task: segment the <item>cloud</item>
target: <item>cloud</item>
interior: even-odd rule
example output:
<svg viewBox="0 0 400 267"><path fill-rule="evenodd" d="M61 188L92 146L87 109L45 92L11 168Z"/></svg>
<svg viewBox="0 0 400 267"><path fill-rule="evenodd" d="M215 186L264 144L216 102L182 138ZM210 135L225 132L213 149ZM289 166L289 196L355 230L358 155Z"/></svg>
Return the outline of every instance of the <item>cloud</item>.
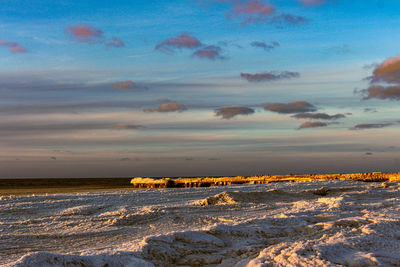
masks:
<svg viewBox="0 0 400 267"><path fill-rule="evenodd" d="M112 84L112 88L116 89L127 90L143 88L146 89L148 88L130 80L125 80L127 81L123 81Z"/></svg>
<svg viewBox="0 0 400 267"><path fill-rule="evenodd" d="M223 41L219 41L218 44L219 46L224 47L232 47L238 49L243 49L243 46L242 46L238 44L237 44L235 40L225 40Z"/></svg>
<svg viewBox="0 0 400 267"><path fill-rule="evenodd" d="M375 63L371 63L369 64L365 64L363 67L364 70L368 70L377 68L379 65L380 64Z"/></svg>
<svg viewBox="0 0 400 267"><path fill-rule="evenodd" d="M72 39L80 43L92 43L99 42L103 36L103 32L102 31L91 26L87 24L78 24L74 26L67 26L65 29L66 33L68 33Z"/></svg>
<svg viewBox="0 0 400 267"><path fill-rule="evenodd" d="M126 129L127 130L142 130L146 128L145 126L141 125L124 124L116 124L115 123L114 128L122 130Z"/></svg>
<svg viewBox="0 0 400 267"><path fill-rule="evenodd" d="M222 50L221 47L214 45L205 45L200 42L196 37L192 36L187 33L183 33L176 37L169 38L158 44L155 49L165 53L173 53L174 50L183 48L188 49L198 49L191 55L194 57L203 58L213 60L220 59L224 59L225 57L221 55Z"/></svg>
<svg viewBox="0 0 400 267"><path fill-rule="evenodd" d="M221 53L222 49L220 47L212 45L199 49L193 53L193 56L200 58L203 58L213 60L218 59L222 59L226 58L222 56Z"/></svg>
<svg viewBox="0 0 400 267"><path fill-rule="evenodd" d="M181 112L187 110L187 109L183 104L179 104L174 102L167 102L169 103L165 103L155 108L149 108L142 110L145 112L163 112L161 113L170 112Z"/></svg>
<svg viewBox="0 0 400 267"><path fill-rule="evenodd" d="M350 129L354 130L371 129L382 128L394 125L396 123L373 123L369 124L360 124L353 126L355 127Z"/></svg>
<svg viewBox="0 0 400 267"><path fill-rule="evenodd" d="M176 37L169 38L158 44L155 48L157 50L167 53L172 53L174 49L178 49L182 48L193 49L198 48L201 44L201 43L197 38L192 36L187 33L183 33Z"/></svg>
<svg viewBox="0 0 400 267"><path fill-rule="evenodd" d="M391 57L387 59L382 63L374 69L372 78L371 82L379 82L396 83L400 83L400 55L399 55L395 57Z"/></svg>
<svg viewBox="0 0 400 267"><path fill-rule="evenodd" d="M229 7L228 11L226 12L228 19L236 19L240 21L243 26L245 26L249 24L268 23L274 24L280 27L285 24L289 24L293 25L307 22L308 20L306 18L285 13L278 13L276 9L271 5L261 0L198 0L197 2L200 4L205 4L207 5L213 3L225 5Z"/></svg>
<svg viewBox="0 0 400 267"><path fill-rule="evenodd" d="M254 41L250 44L252 47L261 48L265 50L265 51L269 51L275 48L280 46L280 43L276 41L273 41L269 43L267 43L263 41Z"/></svg>
<svg viewBox="0 0 400 267"><path fill-rule="evenodd" d="M147 128L142 125L126 124L122 124L111 121L97 121L93 120L83 121L76 121L66 122L60 123L56 121L49 121L45 120L41 122L31 122L27 121L27 122L23 124L19 123L10 123L1 129L0 135L4 136L5 135L16 136L21 134L42 135L51 134L55 136L62 134L82 132L88 131L111 130L115 129L120 130L143 130ZM71 151L65 150L53 150L54 152L61 153L72 153Z"/></svg>
<svg viewBox="0 0 400 267"><path fill-rule="evenodd" d="M364 108L364 112L378 113L376 112L378 112L376 108Z"/></svg>
<svg viewBox="0 0 400 267"><path fill-rule="evenodd" d="M344 45L337 46L333 46L330 50L334 53L340 55L348 54L352 52L352 50L349 45L344 44Z"/></svg>
<svg viewBox="0 0 400 267"><path fill-rule="evenodd" d="M296 102L286 103L276 103L268 104L264 106L264 109L267 110L274 112L288 114L292 113L296 113L313 112L317 110L317 108L313 105L305 101L294 101Z"/></svg>
<svg viewBox="0 0 400 267"><path fill-rule="evenodd" d="M308 22L308 19L304 17L283 13L282 14L274 16L270 21L271 23L276 25L279 28L283 27L283 26L288 24L290 25L294 25L303 24Z"/></svg>
<svg viewBox="0 0 400 267"><path fill-rule="evenodd" d="M8 47L10 52L15 53L25 53L29 51L16 42L5 40L0 40L0 46L3 46Z"/></svg>
<svg viewBox="0 0 400 267"><path fill-rule="evenodd" d="M298 127L298 130L308 128L310 128L325 127L329 124L322 122L306 122L302 124Z"/></svg>
<svg viewBox="0 0 400 267"><path fill-rule="evenodd" d="M366 79L370 80L371 85L367 88L356 92L364 96L363 99L366 100L373 98L381 99L400 100L400 55L388 58L380 64L375 66L372 76L371 76Z"/></svg>
<svg viewBox="0 0 400 267"><path fill-rule="evenodd" d="M222 107L216 110L216 116L222 116L222 119L230 119L238 115L249 115L254 113L255 112L254 109L248 108L249 107L237 106L228 106L226 107Z"/></svg>
<svg viewBox="0 0 400 267"><path fill-rule="evenodd" d="M254 82L273 81L278 80L295 78L300 77L300 73L296 72L291 72L285 71L283 72L273 72L257 73L253 74L247 73L241 73L240 76L245 79L249 82Z"/></svg>
<svg viewBox="0 0 400 267"><path fill-rule="evenodd" d="M347 117L343 114L341 114L329 115L325 113L300 113L292 116L291 117L298 119L310 119L329 120L334 120Z"/></svg>
<svg viewBox="0 0 400 267"><path fill-rule="evenodd" d="M399 85L387 86L373 85L366 89L359 91L364 95L363 99L366 100L373 98L381 99L400 100L400 83Z"/></svg>
<svg viewBox="0 0 400 267"><path fill-rule="evenodd" d="M125 43L120 39L116 37L113 37L111 41L106 44L107 49L108 48L112 47L117 48L124 47L125 45Z"/></svg>
<svg viewBox="0 0 400 267"><path fill-rule="evenodd" d="M258 0L251 0L247 1L235 1L232 10L228 14L229 17L234 18L238 18L242 20L242 24L252 24L261 22L266 20L271 14L275 13L275 8Z"/></svg>

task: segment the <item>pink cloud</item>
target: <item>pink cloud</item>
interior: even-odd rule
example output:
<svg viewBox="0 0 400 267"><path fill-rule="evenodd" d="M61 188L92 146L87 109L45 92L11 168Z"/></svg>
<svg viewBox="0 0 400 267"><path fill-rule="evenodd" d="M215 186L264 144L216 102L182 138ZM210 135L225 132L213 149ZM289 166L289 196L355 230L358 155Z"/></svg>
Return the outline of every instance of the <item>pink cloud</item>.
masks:
<svg viewBox="0 0 400 267"><path fill-rule="evenodd" d="M192 36L187 33L183 33L179 35L179 36L166 39L155 47L156 50L160 50L160 51L169 53L173 51L173 49L185 48L189 49L193 49L198 47L202 44L201 43L197 38Z"/></svg>
<svg viewBox="0 0 400 267"><path fill-rule="evenodd" d="M328 124L323 122L306 122L302 124L298 127L298 130L309 128L313 128L324 127L328 126Z"/></svg>
<svg viewBox="0 0 400 267"><path fill-rule="evenodd" d="M210 45L200 49L193 53L193 57L194 56L201 58L204 58L212 60L219 59L224 59L223 55L222 57L221 54L221 48L217 46Z"/></svg>
<svg viewBox="0 0 400 267"><path fill-rule="evenodd" d="M257 23L263 21L269 17L269 16L275 12L275 8L270 5L264 3L259 0L252 0L243 2L235 1L233 8L228 14L229 17L233 17L240 18L243 24L248 24Z"/></svg>
<svg viewBox="0 0 400 267"><path fill-rule="evenodd" d="M100 40L99 39L103 37L103 33L102 31L91 26L86 24L78 24L74 26L67 26L65 30L71 37L73 39L78 42L83 43L93 43Z"/></svg>
<svg viewBox="0 0 400 267"><path fill-rule="evenodd" d="M267 0L200 0L196 1L200 4L204 4L208 5L213 3L228 6L227 17L240 20L244 26L250 24L255 24L264 22L273 24L279 27L286 25L295 25L305 23L309 21L302 16L298 16L279 11L279 13L273 6L269 4ZM300 1L304 1L304 4L317 4L317 2L324 2L327 0L297 0Z"/></svg>
<svg viewBox="0 0 400 267"><path fill-rule="evenodd" d="M255 113L254 109L242 106L225 106L227 107L222 107L216 110L215 109L216 116L220 116L224 119L230 119L238 115L250 115L254 113Z"/></svg>
<svg viewBox="0 0 400 267"><path fill-rule="evenodd" d="M312 112L316 111L317 109L315 106L305 101L294 101L296 102L286 103L274 103L265 105L263 109L283 114L297 113Z"/></svg>
<svg viewBox="0 0 400 267"><path fill-rule="evenodd" d="M372 82L381 82L396 83L400 83L400 55L399 55L395 57L391 57L387 59L374 69Z"/></svg>
<svg viewBox="0 0 400 267"><path fill-rule="evenodd" d="M9 51L13 53L25 53L29 51L16 42L4 40L0 40L0 46L2 46L9 47Z"/></svg>
<svg viewBox="0 0 400 267"><path fill-rule="evenodd" d="M183 104L179 104L175 102L169 102L167 103L166 103L154 108L147 108L142 111L147 112L159 112L163 113L170 112L181 112L187 110L187 109Z"/></svg>
<svg viewBox="0 0 400 267"><path fill-rule="evenodd" d="M138 89L147 89L147 87L139 84L130 80L125 80L127 81L123 81L112 84L112 87L115 89L127 90Z"/></svg>

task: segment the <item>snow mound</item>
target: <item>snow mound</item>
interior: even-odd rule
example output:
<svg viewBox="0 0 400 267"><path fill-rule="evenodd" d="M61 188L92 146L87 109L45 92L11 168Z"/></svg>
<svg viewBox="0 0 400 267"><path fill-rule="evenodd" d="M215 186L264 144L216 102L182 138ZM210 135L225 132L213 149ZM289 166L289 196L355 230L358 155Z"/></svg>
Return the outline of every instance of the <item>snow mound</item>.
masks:
<svg viewBox="0 0 400 267"><path fill-rule="evenodd" d="M291 193L280 190L273 189L275 190L264 191L246 192L237 191L223 192L218 194L195 202L194 204L203 206L212 205L234 204L239 203L261 203L269 201L287 198L296 197L300 193ZM308 193L303 192L305 196Z"/></svg>
<svg viewBox="0 0 400 267"><path fill-rule="evenodd" d="M224 257L218 253L225 245L223 241L215 236L207 233L204 231L187 231L185 232L179 232L168 235L159 236L147 238L144 242L144 245L142 249L143 256L157 265L185 265L196 266L208 264L217 264L221 262Z"/></svg>
<svg viewBox="0 0 400 267"><path fill-rule="evenodd" d="M80 205L82 206L77 206L65 209L60 212L59 215L64 216L70 216L81 215L85 216L94 214L101 210L104 207L100 206L84 205Z"/></svg>
<svg viewBox="0 0 400 267"><path fill-rule="evenodd" d="M108 224L114 226L128 226L138 224L145 224L159 219L163 216L165 212L162 210L145 207L139 211L135 213L129 214L122 214L118 217L111 219L110 218L107 222Z"/></svg>

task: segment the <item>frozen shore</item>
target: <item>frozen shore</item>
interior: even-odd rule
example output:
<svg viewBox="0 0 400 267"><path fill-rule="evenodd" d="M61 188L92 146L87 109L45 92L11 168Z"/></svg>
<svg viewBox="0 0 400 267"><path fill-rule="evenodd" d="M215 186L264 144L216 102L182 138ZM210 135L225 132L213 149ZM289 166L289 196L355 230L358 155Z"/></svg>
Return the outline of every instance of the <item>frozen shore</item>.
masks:
<svg viewBox="0 0 400 267"><path fill-rule="evenodd" d="M168 189L46 195L14 196L5 196L0 199L0 229L1 233L0 256L6 266L106 266L218 266L400 266L400 188L398 182L374 183L335 180L297 183L282 183L247 185L234 185L223 187Z"/></svg>
<svg viewBox="0 0 400 267"><path fill-rule="evenodd" d="M178 188L199 187L222 186L237 184L265 184L277 182L310 182L317 181L340 180L350 180L368 182L389 182L400 181L400 173L388 173L375 172L371 173L360 173L338 174L300 174L278 175L246 176L220 177L205 177L183 178L165 178L135 177L130 182L134 188Z"/></svg>

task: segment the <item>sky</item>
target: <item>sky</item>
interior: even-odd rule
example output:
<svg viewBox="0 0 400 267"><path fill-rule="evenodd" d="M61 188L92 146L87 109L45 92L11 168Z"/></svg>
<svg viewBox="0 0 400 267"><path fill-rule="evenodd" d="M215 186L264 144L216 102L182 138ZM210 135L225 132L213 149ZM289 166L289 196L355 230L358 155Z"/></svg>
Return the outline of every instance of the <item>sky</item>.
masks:
<svg viewBox="0 0 400 267"><path fill-rule="evenodd" d="M250 175L299 173L398 172L400 167L400 60L398 44L400 40L400 2L396 0L166 0L127 1L27 0L0 0L0 178L46 177L94 177Z"/></svg>

